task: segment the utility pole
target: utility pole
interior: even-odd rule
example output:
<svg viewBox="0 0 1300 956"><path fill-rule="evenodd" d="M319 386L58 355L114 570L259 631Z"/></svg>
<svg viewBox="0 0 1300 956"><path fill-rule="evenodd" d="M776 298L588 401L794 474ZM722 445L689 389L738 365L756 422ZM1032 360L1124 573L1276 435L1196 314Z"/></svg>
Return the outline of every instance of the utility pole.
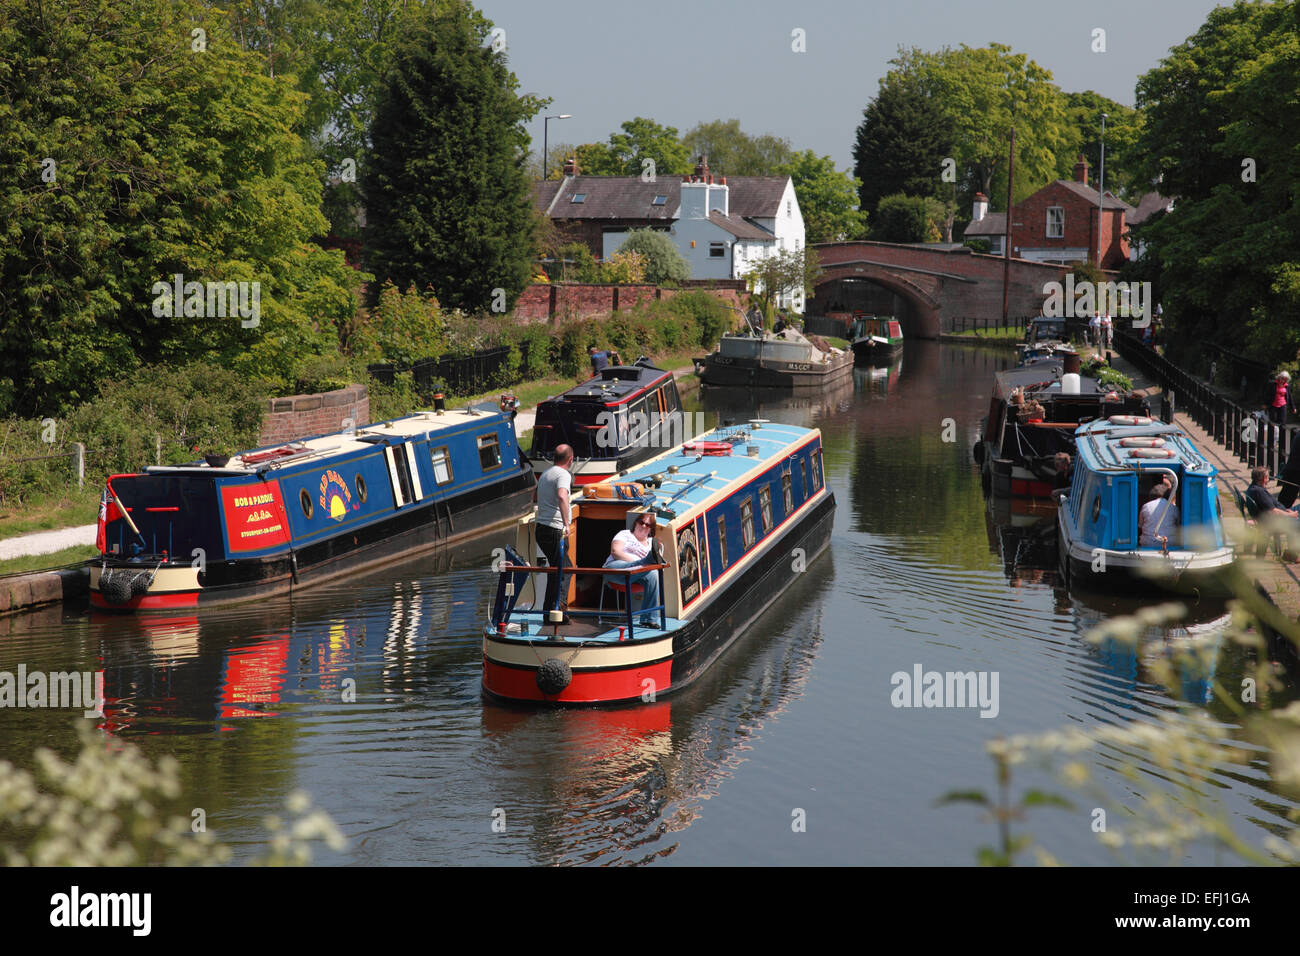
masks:
<svg viewBox="0 0 1300 956"><path fill-rule="evenodd" d="M1009 301L1009 264L1011 245L1012 198L1015 136L1015 129L1013 125L1010 134L1006 215L1004 240L1003 298L1002 323L1004 330L1008 323Z"/></svg>
<svg viewBox="0 0 1300 956"><path fill-rule="evenodd" d="M1104 210L1104 136L1107 114L1103 112L1101 116L1099 191L1097 241L1097 263L1098 269L1102 269L1102 226Z"/></svg>

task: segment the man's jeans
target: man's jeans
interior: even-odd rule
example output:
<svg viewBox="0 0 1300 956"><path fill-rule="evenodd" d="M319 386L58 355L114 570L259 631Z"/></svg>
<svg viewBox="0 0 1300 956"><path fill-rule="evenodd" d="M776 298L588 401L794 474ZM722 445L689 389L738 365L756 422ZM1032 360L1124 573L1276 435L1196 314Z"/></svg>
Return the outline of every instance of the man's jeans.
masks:
<svg viewBox="0 0 1300 956"><path fill-rule="evenodd" d="M549 565L556 568L560 565L560 547L564 532L560 529L548 526L538 526L536 530L536 539L538 546L545 556ZM546 575L547 580L545 596L542 606L543 611L554 609L560 593L560 573Z"/></svg>

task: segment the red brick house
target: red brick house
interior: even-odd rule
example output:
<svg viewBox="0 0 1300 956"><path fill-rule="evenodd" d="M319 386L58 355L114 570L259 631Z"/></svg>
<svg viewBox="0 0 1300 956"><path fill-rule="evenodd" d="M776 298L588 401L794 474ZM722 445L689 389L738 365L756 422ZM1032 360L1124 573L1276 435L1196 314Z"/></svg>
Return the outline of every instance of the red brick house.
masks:
<svg viewBox="0 0 1300 956"><path fill-rule="evenodd" d="M1081 154L1074 168L1074 180L1055 180L1013 207L1011 225L1011 256L1035 261L1067 264L1079 261L1097 261L1099 212L1098 189L1088 185L1089 166ZM1100 203L1101 266L1105 269L1119 268L1130 259L1126 219L1137 211L1108 191ZM987 198L977 193L971 224L965 230L965 238L982 238L988 240L993 254L1001 254L1006 224L1005 213L987 213Z"/></svg>

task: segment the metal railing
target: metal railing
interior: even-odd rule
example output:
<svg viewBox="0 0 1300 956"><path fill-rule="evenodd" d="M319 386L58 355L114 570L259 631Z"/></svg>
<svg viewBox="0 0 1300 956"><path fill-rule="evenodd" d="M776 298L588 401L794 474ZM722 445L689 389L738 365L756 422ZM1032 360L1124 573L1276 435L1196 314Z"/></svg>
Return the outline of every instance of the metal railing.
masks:
<svg viewBox="0 0 1300 956"><path fill-rule="evenodd" d="M669 565L663 564L640 565L628 568L595 568L566 566L545 566L504 564L501 570L491 623L498 633L504 636L514 610L517 595L506 590L516 584L514 574L592 574L602 576L602 590L605 586L603 576L620 575L624 577L626 599L624 613L628 640L633 640L635 627L632 606L632 587L631 576L651 571L657 574L661 604L638 609L635 613L640 618L657 611L659 618L659 630L666 630L666 606L663 602L664 591L663 570ZM564 613L567 617L600 618L612 616L603 610L566 609ZM561 576L559 592L562 596L565 591L565 581ZM542 608L543 617L539 632L548 625ZM534 594L539 592L534 582ZM528 610L535 612L537 607Z"/></svg>
<svg viewBox="0 0 1300 956"><path fill-rule="evenodd" d="M1171 422L1175 408L1193 419L1220 445L1248 466L1267 467L1273 475L1279 475L1288 458L1293 444L1296 425L1280 426L1266 418L1261 409L1250 409L1226 398L1202 380L1193 376L1144 344L1130 332L1118 332L1114 337L1119 354L1161 385L1164 394L1162 420Z"/></svg>

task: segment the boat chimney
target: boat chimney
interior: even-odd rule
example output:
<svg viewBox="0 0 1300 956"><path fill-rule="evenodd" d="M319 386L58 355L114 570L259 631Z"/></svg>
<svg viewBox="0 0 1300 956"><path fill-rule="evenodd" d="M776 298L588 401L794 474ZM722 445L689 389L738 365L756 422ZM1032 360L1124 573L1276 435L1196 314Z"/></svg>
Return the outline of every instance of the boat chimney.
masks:
<svg viewBox="0 0 1300 956"><path fill-rule="evenodd" d="M1073 351L1063 353L1063 371L1066 373L1075 373L1077 374L1081 372L1081 360L1079 354Z"/></svg>
<svg viewBox="0 0 1300 956"><path fill-rule="evenodd" d="M435 391L433 397L435 411L437 415L441 415L445 414L446 407L444 394L442 388L438 387Z"/></svg>

